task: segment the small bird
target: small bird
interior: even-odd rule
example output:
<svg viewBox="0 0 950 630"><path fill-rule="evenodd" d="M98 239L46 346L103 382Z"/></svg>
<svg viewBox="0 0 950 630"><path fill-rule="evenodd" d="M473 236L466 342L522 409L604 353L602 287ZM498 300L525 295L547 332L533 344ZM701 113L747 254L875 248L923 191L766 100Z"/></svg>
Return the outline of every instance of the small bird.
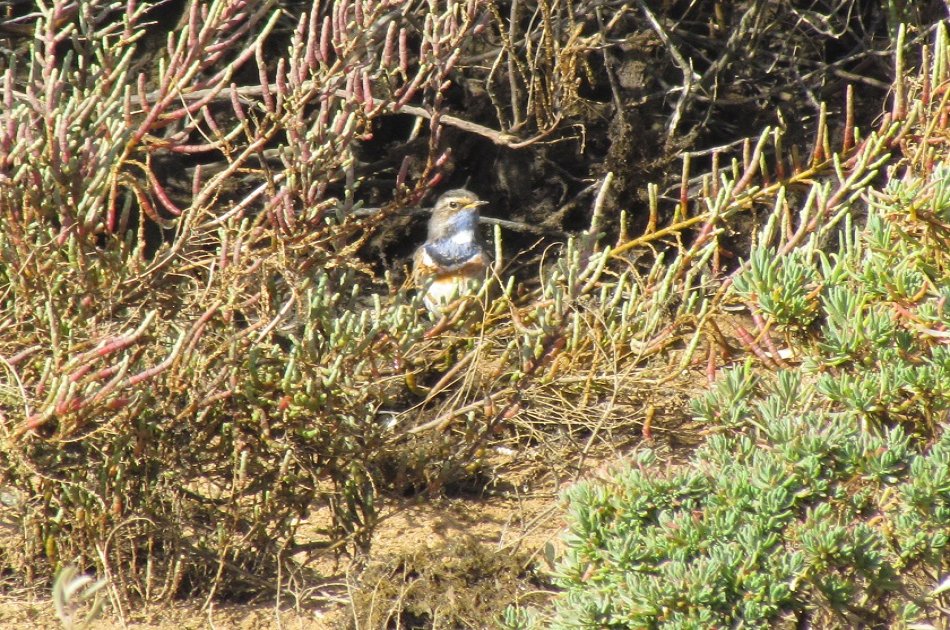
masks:
<svg viewBox="0 0 950 630"><path fill-rule="evenodd" d="M446 314L460 298L476 293L486 277L486 272L491 263L491 258L479 234L479 208L487 203L466 189L455 189L445 193L436 201L428 227L427 241L415 251L413 263L413 280L423 293L423 301L432 314L438 316Z"/></svg>

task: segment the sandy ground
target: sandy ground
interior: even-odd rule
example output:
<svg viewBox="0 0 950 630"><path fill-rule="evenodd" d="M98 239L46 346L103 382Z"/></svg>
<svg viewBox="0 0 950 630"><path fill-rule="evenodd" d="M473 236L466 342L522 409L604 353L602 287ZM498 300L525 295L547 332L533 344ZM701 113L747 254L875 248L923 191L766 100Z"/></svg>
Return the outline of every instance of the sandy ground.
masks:
<svg viewBox="0 0 950 630"><path fill-rule="evenodd" d="M548 478L539 491L539 484L509 484L506 490L493 496L458 498L435 498L417 497L392 506L384 513L375 534L367 570L376 582L385 582L392 566L404 566L407 558L431 558L461 542L478 546L505 558L517 557L525 562L543 564L542 550L548 543L557 545L564 526L557 492L567 484ZM202 628L222 628L242 630L259 630L267 628L308 629L366 628L380 622L355 618L351 601L356 582L347 573L345 559L335 567L340 584L334 593L327 593L325 604L310 609L292 610L293 602L284 602L279 613L274 603L226 604L214 603L208 607L203 600L180 602L127 613L124 621L111 609L88 627L94 630L121 628L167 630L188 630ZM0 628L62 628L50 598L41 592L22 596L10 595L0 601ZM368 584L368 601L379 597L371 604L385 617L387 609L392 609L393 601L382 595L386 583ZM467 597L462 589L454 597ZM75 619L81 619L81 609Z"/></svg>

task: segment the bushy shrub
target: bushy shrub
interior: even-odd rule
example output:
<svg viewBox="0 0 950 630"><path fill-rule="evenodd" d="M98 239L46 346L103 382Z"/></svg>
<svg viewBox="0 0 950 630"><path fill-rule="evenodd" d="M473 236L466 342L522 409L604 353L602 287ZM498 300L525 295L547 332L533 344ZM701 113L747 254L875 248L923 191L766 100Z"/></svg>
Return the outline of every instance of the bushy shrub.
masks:
<svg viewBox="0 0 950 630"><path fill-rule="evenodd" d="M758 627L809 622L823 627L883 623L892 619L911 620L928 606L925 595L947 569L945 561L950 532L950 434L945 433L934 445L924 446L899 427L874 434L863 429L850 414L811 412L800 401L814 401L816 389L802 385L795 373L781 372L772 383L759 383L753 399L755 429L737 436L713 435L686 466L665 473L650 450L639 454L634 464L605 484L582 483L570 491L568 550L557 572L557 582L568 591L559 604L558 627Z"/></svg>
<svg viewBox="0 0 950 630"><path fill-rule="evenodd" d="M933 590L950 569L950 432L945 431L950 392L946 331L950 325L950 271L946 233L950 168L939 164L930 169L907 168L878 191L865 184L863 204L843 203L836 219L807 237L770 246L775 215L726 295L747 306L759 336L746 335L745 345L756 352L744 364L719 375L715 387L693 401L695 420L714 434L682 465L664 469L654 452L645 449L607 482L584 482L569 491L569 534L555 580L565 591L557 606L556 627L852 627L926 622L938 617L946 602ZM821 183L813 183L813 194L827 194ZM771 335L781 334L782 348Z"/></svg>
<svg viewBox="0 0 950 630"><path fill-rule="evenodd" d="M294 14L275 2L187 2L176 9L163 2L94 2L49 2L18 18L18 36L0 48L0 371L0 422L5 442L0 458L5 516L17 524L21 544L5 547L4 568L30 580L67 562L111 580L120 599L160 600L193 590L239 593L284 588L274 575L303 571L299 551L363 549L376 516L378 470L403 456L382 406L407 395L406 375L415 369L408 351L430 325L404 294L380 300L388 288L354 254L400 205L416 202L430 184L439 147L419 150L420 168L390 183L389 204L375 214L357 213L354 154L379 117L410 100L436 101L474 27L475 3L423 6L417 20L404 20L384 2L315 4ZM306 537L297 536L300 523L313 512L320 516Z"/></svg>

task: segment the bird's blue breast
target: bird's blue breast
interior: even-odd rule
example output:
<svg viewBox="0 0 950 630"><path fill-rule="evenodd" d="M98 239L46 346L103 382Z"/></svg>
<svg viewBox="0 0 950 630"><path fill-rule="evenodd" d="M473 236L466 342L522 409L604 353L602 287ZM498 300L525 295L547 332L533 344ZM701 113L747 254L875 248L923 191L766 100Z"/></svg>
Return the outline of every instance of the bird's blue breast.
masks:
<svg viewBox="0 0 950 630"><path fill-rule="evenodd" d="M424 247L431 260L446 271L462 266L474 258L483 253L483 248L475 239L462 243L455 242L450 237L427 243Z"/></svg>
<svg viewBox="0 0 950 630"><path fill-rule="evenodd" d="M430 238L424 246L425 251L435 264L447 271L465 264L474 258L484 253L484 248L478 236L478 228L479 220L477 211L462 211L448 218L438 226L430 226ZM471 236L466 239L459 238L464 233Z"/></svg>

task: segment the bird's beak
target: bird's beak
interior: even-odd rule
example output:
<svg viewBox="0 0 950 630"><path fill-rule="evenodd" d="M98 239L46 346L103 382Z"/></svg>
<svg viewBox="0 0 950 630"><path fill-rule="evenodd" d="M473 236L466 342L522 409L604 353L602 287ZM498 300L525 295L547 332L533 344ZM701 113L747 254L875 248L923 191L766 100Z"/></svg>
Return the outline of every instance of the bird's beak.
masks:
<svg viewBox="0 0 950 630"><path fill-rule="evenodd" d="M477 200L468 204L466 207L471 208L476 208L488 204L488 201L484 200Z"/></svg>

